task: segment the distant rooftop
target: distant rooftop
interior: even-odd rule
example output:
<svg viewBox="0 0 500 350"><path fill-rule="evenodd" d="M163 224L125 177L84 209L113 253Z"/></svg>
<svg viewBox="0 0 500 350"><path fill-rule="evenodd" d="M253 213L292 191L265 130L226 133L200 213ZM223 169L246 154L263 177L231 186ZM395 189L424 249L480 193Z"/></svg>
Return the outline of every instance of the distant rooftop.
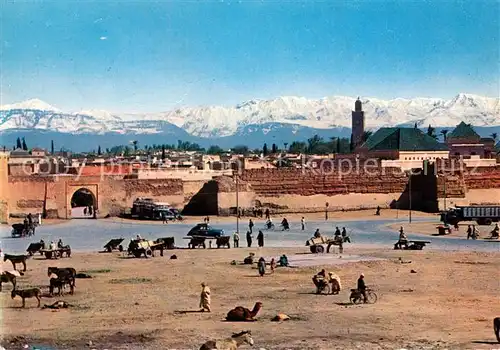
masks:
<svg viewBox="0 0 500 350"><path fill-rule="evenodd" d="M448 137L448 139L453 138L462 138L460 139L467 138L475 138L479 139L480 138L479 134L477 134L471 125L464 122L461 122L453 131Z"/></svg>
<svg viewBox="0 0 500 350"><path fill-rule="evenodd" d="M381 128L372 135L362 146L370 151L384 150L405 151L443 151L447 150L447 146L437 141L437 140L418 129L412 128Z"/></svg>

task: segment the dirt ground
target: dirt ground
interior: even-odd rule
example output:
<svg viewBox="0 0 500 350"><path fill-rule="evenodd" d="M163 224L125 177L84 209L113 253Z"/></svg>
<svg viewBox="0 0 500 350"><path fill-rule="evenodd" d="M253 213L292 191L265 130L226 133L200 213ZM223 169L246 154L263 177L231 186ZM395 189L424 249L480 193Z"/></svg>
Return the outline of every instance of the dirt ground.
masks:
<svg viewBox="0 0 500 350"><path fill-rule="evenodd" d="M357 250L349 253L388 259L380 261L355 262L342 265L295 268L278 268L275 273L259 277L256 268L245 265L230 265L231 260L240 261L252 251L258 256L308 254L306 247L295 249L208 249L167 251L164 257L157 256L149 259L126 258L120 253L75 253L71 258L49 261L37 256L28 261L28 270L18 283L19 287L40 286L46 294L48 282L47 266L73 267L80 272L87 271L94 279L77 279L75 295L42 299L42 306L61 299L74 305L68 309L55 311L36 308L36 300L27 299L27 309L21 309L21 299L10 299L11 284L4 284L0 297L2 316L2 345L9 349L20 349L26 344L46 344L58 349L197 349L210 338L224 338L239 330L252 330L256 349L485 349L497 348L491 320L500 315L500 305L498 301L500 253L486 253L374 250ZM315 295L311 277L323 267L335 272L341 277L343 288L339 295ZM377 304L349 305L349 289L355 287L357 278L362 271L366 277L366 282L379 296ZM223 321L227 312L237 305L252 308L256 301L263 302L263 308L254 323L231 323ZM212 293L212 313L197 313L202 281L210 286ZM269 321L278 313L287 313L293 320L279 323ZM171 260L169 256L175 253L179 259Z"/></svg>

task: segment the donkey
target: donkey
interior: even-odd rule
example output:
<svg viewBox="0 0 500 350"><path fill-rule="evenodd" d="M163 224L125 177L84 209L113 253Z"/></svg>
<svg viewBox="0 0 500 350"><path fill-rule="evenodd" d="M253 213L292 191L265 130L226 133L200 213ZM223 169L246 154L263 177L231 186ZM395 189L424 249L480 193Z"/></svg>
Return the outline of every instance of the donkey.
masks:
<svg viewBox="0 0 500 350"><path fill-rule="evenodd" d="M251 331L243 331L237 334L233 334L231 338L227 338L222 340L210 340L204 343L200 348L200 350L236 350L240 346L245 343L249 344L250 346L254 346L254 341L251 335Z"/></svg>
<svg viewBox="0 0 500 350"><path fill-rule="evenodd" d="M74 287L75 285L76 271L74 268L64 268L52 267L48 267L47 274L48 272L48 277L49 277L53 274L57 275L58 279L66 280L64 279L66 279L70 281L72 286Z"/></svg>
<svg viewBox="0 0 500 350"><path fill-rule="evenodd" d="M38 307L40 307L40 303L41 293L40 289L36 288L30 288L32 289L16 290L12 290L11 293L11 297L13 300L16 296L20 296L22 299L22 306L24 309L25 305L25 299L30 298L36 298L38 302Z"/></svg>
<svg viewBox="0 0 500 350"><path fill-rule="evenodd" d="M58 287L58 290L57 295L61 296L65 285L69 285L70 289L70 294L74 294L74 287L70 279L66 278L51 278L50 280L49 293L52 296L54 293L54 289Z"/></svg>
<svg viewBox="0 0 500 350"><path fill-rule="evenodd" d="M11 261L14 270L16 270L16 264L23 264L23 270L25 273L26 269L26 261L29 257L29 254L28 256L24 255L16 255L4 254L4 258L3 261L6 262L7 260Z"/></svg>
<svg viewBox="0 0 500 350"><path fill-rule="evenodd" d="M15 270L11 272L7 271L5 271L0 274L0 293L2 290L2 283L6 283L8 282L12 283L14 291L16 288L16 273L20 276L24 275L24 273L23 272L19 272Z"/></svg>

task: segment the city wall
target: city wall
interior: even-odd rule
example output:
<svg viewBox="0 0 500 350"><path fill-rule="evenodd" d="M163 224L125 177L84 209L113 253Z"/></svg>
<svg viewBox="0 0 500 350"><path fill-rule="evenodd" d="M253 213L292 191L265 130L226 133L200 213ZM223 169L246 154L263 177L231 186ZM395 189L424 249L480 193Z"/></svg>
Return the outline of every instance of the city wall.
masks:
<svg viewBox="0 0 500 350"><path fill-rule="evenodd" d="M324 212L327 202L329 210L374 208L378 206L406 209L411 197L413 210L435 211L447 207L457 204L500 204L500 167L469 169L446 167L435 175L412 175L411 185L408 175L398 169L380 168L347 173L343 168L326 171L284 168L280 169L258 169L242 170L237 179L231 176L220 176L210 180L184 180L179 178L161 179L124 179L123 175L97 176L78 176L72 175L50 176L7 176L0 165L0 221L5 222L9 215L20 215L28 213L41 213L44 208L50 217L71 218L71 198L74 192L81 188L87 188L94 194L100 216L116 215L126 208L130 208L134 199L138 197L150 197L159 201L168 202L179 208L186 208L186 213L197 215L227 215L235 212L237 197L240 208L250 209L256 206L270 207L273 212Z"/></svg>

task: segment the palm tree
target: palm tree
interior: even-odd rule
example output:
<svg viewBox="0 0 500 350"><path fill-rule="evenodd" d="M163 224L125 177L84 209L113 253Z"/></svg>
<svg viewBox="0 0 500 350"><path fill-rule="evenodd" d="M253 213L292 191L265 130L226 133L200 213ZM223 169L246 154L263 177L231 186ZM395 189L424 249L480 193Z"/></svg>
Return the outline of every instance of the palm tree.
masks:
<svg viewBox="0 0 500 350"><path fill-rule="evenodd" d="M134 153L137 153L138 146L138 142L137 140L133 140L129 142L132 144L133 144L134 149Z"/></svg>
<svg viewBox="0 0 500 350"><path fill-rule="evenodd" d="M447 133L448 135L449 130L444 129L439 132L443 135L443 139L446 143L447 137Z"/></svg>

